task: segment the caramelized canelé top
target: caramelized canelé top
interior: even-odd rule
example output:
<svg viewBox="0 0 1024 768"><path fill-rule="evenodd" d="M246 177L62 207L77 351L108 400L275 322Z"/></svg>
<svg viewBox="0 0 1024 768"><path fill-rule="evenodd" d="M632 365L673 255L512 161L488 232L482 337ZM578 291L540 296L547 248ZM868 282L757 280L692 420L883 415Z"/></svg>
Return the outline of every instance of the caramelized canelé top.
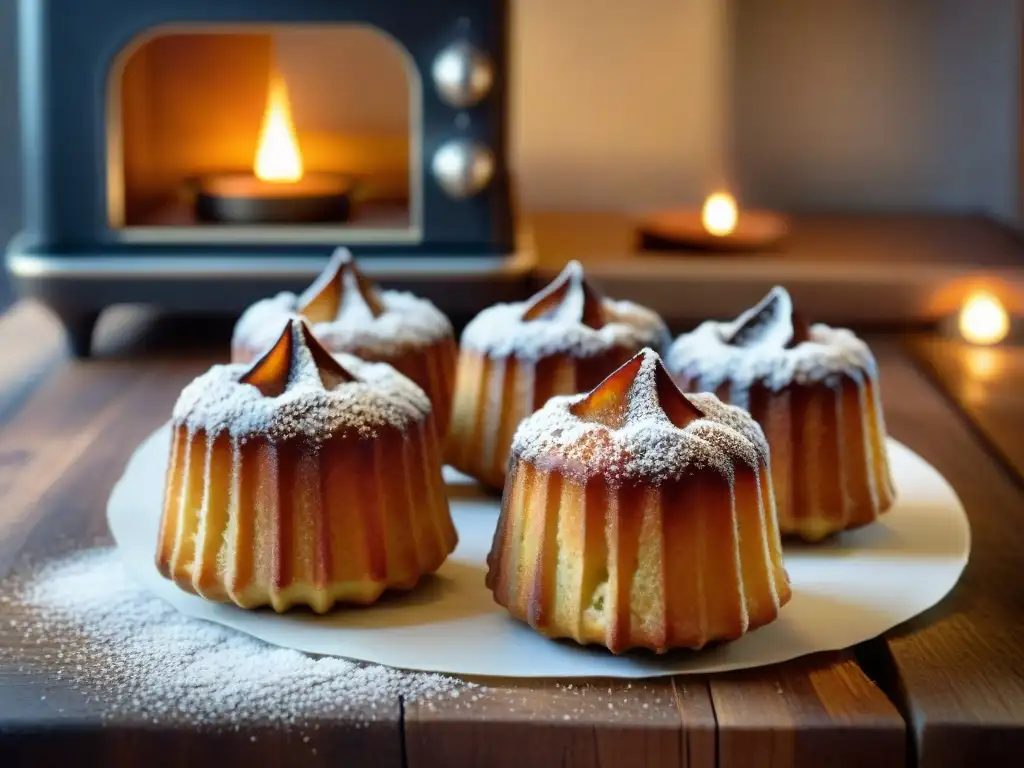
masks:
<svg viewBox="0 0 1024 768"><path fill-rule="evenodd" d="M311 323L318 338L330 349L365 349L382 356L396 355L408 350L429 345L454 334L448 318L429 301L405 292L380 290L360 272L348 248L338 248L322 273L300 296L287 291L258 302L245 311L235 327L233 344L262 349L270 347L291 315L298 314Z"/></svg>
<svg viewBox="0 0 1024 768"><path fill-rule="evenodd" d="M617 301L603 297L585 278L581 264L572 260L553 282L527 301L497 304L483 311L468 324L462 336L463 346L494 357L516 356L521 359L538 359L555 354L569 354L580 357L596 356L616 347L637 349L647 345L661 350L670 340L663 320L653 311L628 301Z"/></svg>
<svg viewBox="0 0 1024 768"><path fill-rule="evenodd" d="M254 364L217 365L190 383L183 391L173 411L173 421L213 436L225 431L237 438L265 436L275 439L303 438L314 443L351 430L369 438L379 429L388 427L403 431L427 418L432 407L422 390L387 364L368 363L348 354L331 355L315 338L306 322L293 315L270 350Z"/></svg>
<svg viewBox="0 0 1024 768"><path fill-rule="evenodd" d="M731 322L706 321L690 333L681 336L670 346L665 362L673 373L699 378L701 388L712 390L727 381L744 386L756 381L778 390L795 380L799 383L825 381L839 374L859 375L876 370L874 358L866 344L850 331L821 324L808 325L794 310L792 299L786 289L776 286L763 300Z"/></svg>
<svg viewBox="0 0 1024 768"><path fill-rule="evenodd" d="M600 475L613 485L629 482L659 484L701 468L710 468L731 479L738 463L755 469L768 463L769 449L762 430L744 410L725 404L712 394L685 395L675 386L657 353L645 348L588 394L552 397L540 410L522 422L514 438L512 456L540 467L549 467L566 473L580 481Z"/></svg>

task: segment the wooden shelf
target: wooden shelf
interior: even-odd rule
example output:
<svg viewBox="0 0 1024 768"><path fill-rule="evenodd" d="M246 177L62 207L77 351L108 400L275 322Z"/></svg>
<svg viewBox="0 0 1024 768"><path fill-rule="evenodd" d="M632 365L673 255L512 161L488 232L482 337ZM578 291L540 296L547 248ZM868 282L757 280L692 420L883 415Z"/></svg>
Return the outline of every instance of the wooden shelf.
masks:
<svg viewBox="0 0 1024 768"><path fill-rule="evenodd" d="M536 262L535 283L549 279L570 259L580 260L593 280L615 297L632 299L650 306L676 325L686 325L711 317L728 317L753 304L774 284L786 285L807 316L824 322L848 324L896 324L933 322L956 310L972 287L993 289L1014 311L1024 312L1024 246L1011 231L982 217L969 216L893 215L799 215L790 217L790 234L779 250L750 254L711 254L703 252L642 251L637 248L636 219L625 214L586 212L541 212L528 215Z"/></svg>

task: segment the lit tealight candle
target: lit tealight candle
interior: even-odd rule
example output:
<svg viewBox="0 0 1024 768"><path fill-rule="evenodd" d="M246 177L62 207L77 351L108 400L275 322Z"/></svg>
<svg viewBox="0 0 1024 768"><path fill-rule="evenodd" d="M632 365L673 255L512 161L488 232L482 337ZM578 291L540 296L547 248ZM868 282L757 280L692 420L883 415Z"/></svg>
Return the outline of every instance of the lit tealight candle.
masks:
<svg viewBox="0 0 1024 768"><path fill-rule="evenodd" d="M784 238L788 229L785 220L780 216L769 211L745 209L741 215L736 198L728 192L720 190L708 195L700 208L691 206L658 211L643 217L638 226L642 249L647 250L667 250L688 249L717 252L751 252L774 249Z"/></svg>
<svg viewBox="0 0 1024 768"><path fill-rule="evenodd" d="M348 218L352 183L348 178L335 174L306 172L292 118L286 82L280 74L274 73L271 77L252 173L236 173L211 176L201 180L197 203L197 212L201 220L228 223L283 223L343 221Z"/></svg>
<svg viewBox="0 0 1024 768"><path fill-rule="evenodd" d="M958 325L961 336L969 343L981 345L992 345L1003 341L1009 333L1010 321L1008 313L998 298L986 291L979 291L968 297L960 311Z"/></svg>

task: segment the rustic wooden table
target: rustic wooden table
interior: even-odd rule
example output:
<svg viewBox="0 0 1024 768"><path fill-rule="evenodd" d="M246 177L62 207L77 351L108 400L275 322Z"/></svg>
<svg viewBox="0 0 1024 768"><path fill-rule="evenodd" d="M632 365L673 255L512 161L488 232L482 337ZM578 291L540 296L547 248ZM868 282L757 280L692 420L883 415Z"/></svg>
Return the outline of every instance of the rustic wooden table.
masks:
<svg viewBox="0 0 1024 768"><path fill-rule="evenodd" d="M881 366L886 414L891 433L936 466L957 491L971 519L974 552L955 592L928 613L861 647L741 673L634 683L595 681L569 690L550 683L490 680L472 708L441 700L430 707L397 699L368 713L338 710L317 732L318 751L295 752L297 735L253 720L236 731L195 728L165 720L156 726L130 714L104 718L97 693L55 678L44 653L21 654L22 631L0 620L0 658L15 659L0 666L0 766L75 763L161 765L239 763L412 766L743 766L888 766L1021 765L1024 754L1024 389L1024 350L973 350L933 338L884 336L870 339ZM103 529L105 500L135 445L167 417L175 396L188 380L222 356L227 332L187 323L171 327L115 312L101 326L97 360L72 361L64 354L59 330L42 309L21 302L0 319L0 575L11 568L20 552L40 550L57 535L83 541ZM197 334L208 339L204 348L194 345Z"/></svg>

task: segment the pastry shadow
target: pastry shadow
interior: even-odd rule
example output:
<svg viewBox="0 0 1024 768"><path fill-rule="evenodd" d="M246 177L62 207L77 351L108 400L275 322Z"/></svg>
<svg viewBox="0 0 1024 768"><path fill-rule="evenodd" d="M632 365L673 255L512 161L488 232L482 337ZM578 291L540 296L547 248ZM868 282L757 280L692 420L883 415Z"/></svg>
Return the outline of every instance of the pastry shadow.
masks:
<svg viewBox="0 0 1024 768"><path fill-rule="evenodd" d="M445 564L443 573L425 575L412 590L404 591L394 590L386 592L374 603L366 606L351 605L337 606L326 614L318 615L309 610L295 611L294 616L310 623L349 629L377 629L421 626L441 622L458 621L495 610L492 594L484 585L486 569L461 562L450 561ZM478 585L478 588L467 588L467 585Z"/></svg>
<svg viewBox="0 0 1024 768"><path fill-rule="evenodd" d="M502 497L502 492L483 485L474 483L470 484L454 483L448 483L445 487L445 493L449 501L478 501L492 503L500 502Z"/></svg>
<svg viewBox="0 0 1024 768"><path fill-rule="evenodd" d="M890 524L884 515L876 521L858 529L841 532L819 542L812 543L790 538L783 538L784 556L797 555L804 559L816 558L831 559L839 557L860 556L867 552L881 556L888 554L904 557L910 553L922 557L955 555L962 549L962 529L947 519L938 518L932 524L912 526L912 531L905 530L907 526L899 521ZM927 515L927 508L901 511L901 518L906 511L916 516Z"/></svg>

